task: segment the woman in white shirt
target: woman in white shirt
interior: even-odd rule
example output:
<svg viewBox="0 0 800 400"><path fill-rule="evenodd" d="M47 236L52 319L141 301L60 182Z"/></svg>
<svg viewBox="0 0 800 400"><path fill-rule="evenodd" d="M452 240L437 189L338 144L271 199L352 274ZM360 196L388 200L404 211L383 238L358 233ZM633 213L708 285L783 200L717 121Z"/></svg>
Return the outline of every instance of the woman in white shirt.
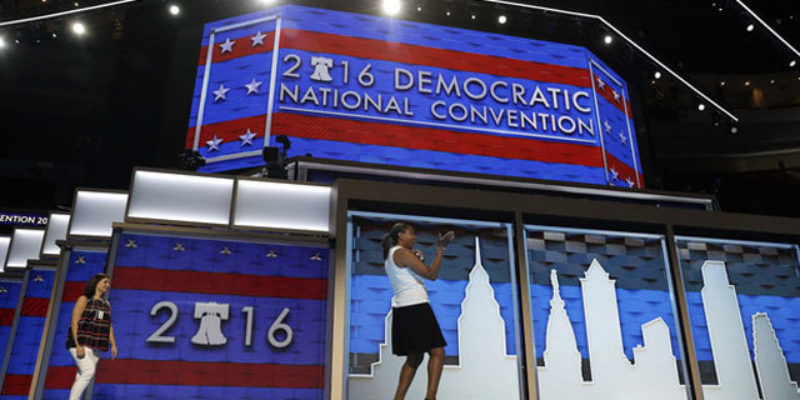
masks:
<svg viewBox="0 0 800 400"><path fill-rule="evenodd" d="M446 344L435 316L430 306L427 292L423 279L436 280L441 266L443 253L446 247L454 238L453 231L438 234L436 257L429 267L424 264L421 250L412 250L416 240L415 229L409 223L397 222L383 238L383 254L385 261L385 269L394 290L392 301L392 350L395 355L408 357L402 367L395 400L403 400L426 351L429 355L426 400L435 400L444 362L444 348Z"/></svg>

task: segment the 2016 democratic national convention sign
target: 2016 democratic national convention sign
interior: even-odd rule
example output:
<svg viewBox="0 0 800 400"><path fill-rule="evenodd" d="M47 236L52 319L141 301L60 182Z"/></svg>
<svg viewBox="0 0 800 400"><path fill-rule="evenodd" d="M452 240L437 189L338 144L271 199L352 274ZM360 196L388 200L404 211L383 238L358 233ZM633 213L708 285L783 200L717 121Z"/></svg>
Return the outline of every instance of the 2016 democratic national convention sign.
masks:
<svg viewBox="0 0 800 400"><path fill-rule="evenodd" d="M198 150L207 160L204 171L224 171L262 165L261 147L275 144L275 136L286 135L292 141L288 156L307 155L323 158L433 169L633 187L644 187L626 83L587 49L569 45L350 13L295 6L284 6L206 24L204 32L186 146Z"/></svg>

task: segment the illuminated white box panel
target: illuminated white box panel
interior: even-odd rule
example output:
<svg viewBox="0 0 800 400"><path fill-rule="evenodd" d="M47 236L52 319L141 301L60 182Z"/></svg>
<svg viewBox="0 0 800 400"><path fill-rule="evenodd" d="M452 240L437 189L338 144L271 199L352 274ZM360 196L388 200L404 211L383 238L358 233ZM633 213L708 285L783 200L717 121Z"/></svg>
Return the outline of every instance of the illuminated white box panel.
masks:
<svg viewBox="0 0 800 400"><path fill-rule="evenodd" d="M10 242L10 237L0 237L0 272L2 272L2 268L5 264L7 258Z"/></svg>
<svg viewBox="0 0 800 400"><path fill-rule="evenodd" d="M28 260L34 259L38 259L45 232L44 230L22 229L15 229L12 238L5 265L6 269L11 267L18 268L23 268L27 266Z"/></svg>
<svg viewBox="0 0 800 400"><path fill-rule="evenodd" d="M230 218L230 209L233 195L234 179L207 176L180 174L137 170L134 177L130 204L128 210L127 218L138 219L228 225Z"/></svg>
<svg viewBox="0 0 800 400"><path fill-rule="evenodd" d="M112 224L116 222L123 222L128 196L126 193L103 192L99 191L79 190L76 195L76 199L73 209L68 236L110 237L112 234Z"/></svg>
<svg viewBox="0 0 800 400"><path fill-rule="evenodd" d="M331 188L323 186L248 180L237 180L237 195L235 201L234 226L241 227L270 228L291 230L327 232L329 227L329 216Z"/></svg>
<svg viewBox="0 0 800 400"><path fill-rule="evenodd" d="M70 218L70 214L61 214L51 213L47 225L41 251L42 255L52 255L56 256L60 254L60 248L56 243L57 241L66 239Z"/></svg>

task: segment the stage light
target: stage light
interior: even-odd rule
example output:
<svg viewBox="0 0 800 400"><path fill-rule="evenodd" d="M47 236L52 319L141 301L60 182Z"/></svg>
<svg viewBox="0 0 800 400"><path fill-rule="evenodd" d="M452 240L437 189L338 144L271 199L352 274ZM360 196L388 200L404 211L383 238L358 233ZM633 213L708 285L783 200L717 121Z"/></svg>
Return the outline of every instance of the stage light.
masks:
<svg viewBox="0 0 800 400"><path fill-rule="evenodd" d="M750 81L746 81L745 84L745 86L750 86L751 82L750 84Z"/></svg>
<svg viewBox="0 0 800 400"><path fill-rule="evenodd" d="M731 125L730 128L730 133L734 135L738 134L739 130L739 128L735 125Z"/></svg>
<svg viewBox="0 0 800 400"><path fill-rule="evenodd" d="M471 14L471 19L474 20L477 18L475 14Z"/></svg>
<svg viewBox="0 0 800 400"><path fill-rule="evenodd" d="M385 14L392 16L394 16L400 13L402 6L400 0L383 0L382 7Z"/></svg>
<svg viewBox="0 0 800 400"><path fill-rule="evenodd" d="M52 38L57 38L57 34L56 33L52 33Z"/></svg>
<svg viewBox="0 0 800 400"><path fill-rule="evenodd" d="M84 24L80 22L76 22L72 24L72 30L76 35L81 36L85 34L86 32L86 28Z"/></svg>
<svg viewBox="0 0 800 400"><path fill-rule="evenodd" d="M174 16L176 16L180 14L180 10L181 11L179 6L174 4L169 6L169 13Z"/></svg>
<svg viewBox="0 0 800 400"><path fill-rule="evenodd" d="M419 6L415 9L419 12L423 11L422 10L422 7Z"/></svg>
<svg viewBox="0 0 800 400"><path fill-rule="evenodd" d="M775 80L773 78L771 81L770 79L770 84L775 84Z"/></svg>
<svg viewBox="0 0 800 400"><path fill-rule="evenodd" d="M275 2L277 0L259 0L260 3L265 5L269 5Z"/></svg>
<svg viewBox="0 0 800 400"><path fill-rule="evenodd" d="M791 62L790 60L789 66L791 67L795 67L797 63L796 60L792 60Z"/></svg>
<svg viewBox="0 0 800 400"><path fill-rule="evenodd" d="M704 111L706 107L703 103L700 103L697 108L698 108L699 111Z"/></svg>
<svg viewBox="0 0 800 400"><path fill-rule="evenodd" d="M446 13L446 16L450 16L451 14L450 10L449 12L448 10Z"/></svg>
<svg viewBox="0 0 800 400"><path fill-rule="evenodd" d="M503 24L505 24L507 21L507 17L504 15L500 15L498 18L498 23Z"/></svg>
<svg viewBox="0 0 800 400"><path fill-rule="evenodd" d="M752 32L754 30L754 26L753 24L749 24L746 29L748 32Z"/></svg>
<svg viewBox="0 0 800 400"><path fill-rule="evenodd" d="M726 84L726 82L725 81L721 81L720 84L720 86L725 86Z"/></svg>
<svg viewBox="0 0 800 400"><path fill-rule="evenodd" d="M4 48L5 46L6 48L6 44L4 38L0 37L0 49Z"/></svg>
<svg viewBox="0 0 800 400"><path fill-rule="evenodd" d="M662 75L660 71L656 71L654 74L655 79L660 79Z"/></svg>
<svg viewBox="0 0 800 400"><path fill-rule="evenodd" d="M613 37L610 35L606 35L604 38L604 43L608 45L610 45L613 41Z"/></svg>

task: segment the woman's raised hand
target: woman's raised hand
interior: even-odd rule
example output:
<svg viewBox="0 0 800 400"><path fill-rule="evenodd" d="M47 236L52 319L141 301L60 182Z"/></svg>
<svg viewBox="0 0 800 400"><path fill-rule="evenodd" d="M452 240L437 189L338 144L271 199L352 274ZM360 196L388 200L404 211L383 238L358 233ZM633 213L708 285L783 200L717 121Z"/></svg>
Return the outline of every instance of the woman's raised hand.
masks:
<svg viewBox="0 0 800 400"><path fill-rule="evenodd" d="M454 239L455 235L453 231L449 231L444 233L439 233L437 239L437 245L438 247L443 249L447 247Z"/></svg>

